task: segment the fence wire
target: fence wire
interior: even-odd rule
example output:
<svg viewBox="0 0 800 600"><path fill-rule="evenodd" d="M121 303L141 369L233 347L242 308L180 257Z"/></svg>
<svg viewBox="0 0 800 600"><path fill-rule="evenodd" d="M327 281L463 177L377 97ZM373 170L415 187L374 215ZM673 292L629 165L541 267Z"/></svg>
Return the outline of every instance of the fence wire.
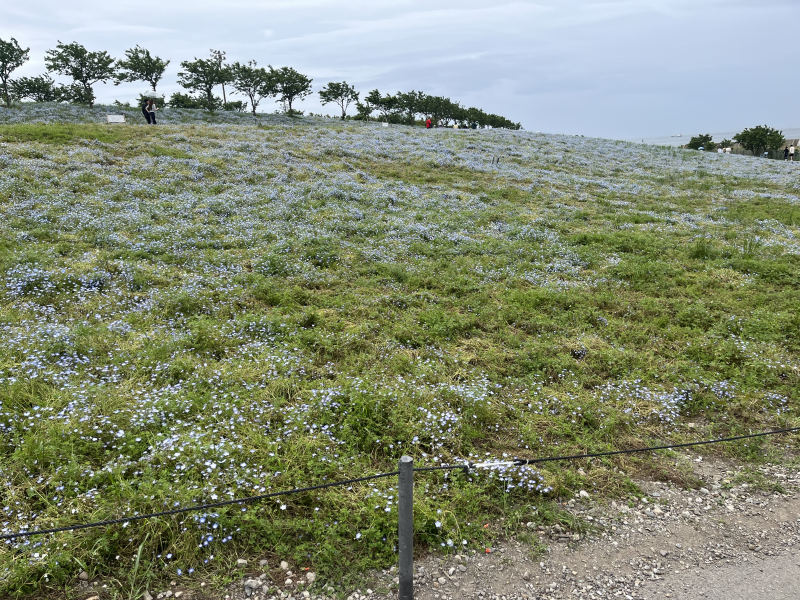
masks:
<svg viewBox="0 0 800 600"><path fill-rule="evenodd" d="M276 497L341 486L399 475L399 470L378 474L301 488L297 488L242 498L173 509L159 512L61 527L0 535L0 540L15 540L28 537L94 528L105 527L111 525L216 508L233 505L245 504ZM800 431L800 427L783 429L738 436L693 442L605 452L530 459L514 459L507 461L476 463L468 462L460 464L413 468L417 472L449 471L462 470L467 475L470 470L495 466L519 466L565 460L575 460L673 449L721 443L775 435Z"/></svg>

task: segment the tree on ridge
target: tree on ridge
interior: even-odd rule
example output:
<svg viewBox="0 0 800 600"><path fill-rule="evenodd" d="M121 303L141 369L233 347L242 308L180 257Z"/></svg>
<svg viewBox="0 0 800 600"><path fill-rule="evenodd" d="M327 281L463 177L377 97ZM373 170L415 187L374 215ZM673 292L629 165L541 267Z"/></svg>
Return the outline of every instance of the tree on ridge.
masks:
<svg viewBox="0 0 800 600"><path fill-rule="evenodd" d="M752 128L747 128L732 138L737 142L741 144L743 148L752 152L754 156L758 156L764 151L778 151L785 141L782 131L764 125L760 125Z"/></svg>
<svg viewBox="0 0 800 600"><path fill-rule="evenodd" d="M118 70L116 78L115 85L118 85L122 82L128 82L143 81L148 83L155 94L157 86L164 73L167 66L170 64L169 60L165 61L157 56L152 56L149 50L137 46L125 51L126 58L117 61L116 66Z"/></svg>
<svg viewBox="0 0 800 600"><path fill-rule="evenodd" d="M46 51L45 62L48 71L71 77L75 83L79 85L83 93L82 98L75 98L75 100L87 103L92 108L95 98L92 86L97 83L105 83L116 76L115 61L106 51L91 52L76 42L65 44L59 41L55 49Z"/></svg>
<svg viewBox="0 0 800 600"><path fill-rule="evenodd" d="M9 90L9 79L12 72L29 60L29 52L30 48L23 49L15 38L11 37L9 43L0 38L0 83L2 86L2 94L7 108L11 108L11 96Z"/></svg>
<svg viewBox="0 0 800 600"><path fill-rule="evenodd" d="M263 98L272 97L277 94L275 78L272 72L262 67L257 67L257 63L254 59L245 64L235 63L230 67L233 75L232 82L233 87L237 92L249 97L252 110L252 112L255 116L257 107L260 102Z"/></svg>
<svg viewBox="0 0 800 600"><path fill-rule="evenodd" d="M205 109L212 111L216 108L219 99L213 96L213 89L223 81L228 75L222 72L222 68L216 59L199 59L195 57L195 61L181 61L180 66L185 70L178 73L178 81L181 86L190 91L197 92L203 96L201 101Z"/></svg>
<svg viewBox="0 0 800 600"><path fill-rule="evenodd" d="M278 69L274 69L270 66L271 73L273 74L276 88L276 94L287 109L288 114L294 114L293 102L299 100L303 99L312 93L312 89L311 84L313 80L309 78L290 67L282 67Z"/></svg>
<svg viewBox="0 0 800 600"><path fill-rule="evenodd" d="M346 81L341 82L331 82L321 89L319 93L320 98L323 105L330 103L336 103L341 107L343 120L345 118L347 109L351 102L359 102L359 94L353 86L348 85Z"/></svg>

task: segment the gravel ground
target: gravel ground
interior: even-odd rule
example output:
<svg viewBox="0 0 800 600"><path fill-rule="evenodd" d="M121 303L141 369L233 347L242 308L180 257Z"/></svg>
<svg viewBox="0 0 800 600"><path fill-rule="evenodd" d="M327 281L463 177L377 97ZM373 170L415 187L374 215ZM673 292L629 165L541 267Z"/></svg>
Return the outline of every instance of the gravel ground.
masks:
<svg viewBox="0 0 800 600"><path fill-rule="evenodd" d="M594 531L585 538L557 527L528 526L548 550L537 555L530 544L512 539L492 548L490 553L442 557L430 556L415 563L415 597L419 600L507 600L606 599L645 600L666 598L738 600L800 598L800 471L768 464L755 470L763 485L779 484L784 493L765 491L739 481L745 478L739 469L725 463L687 456L705 487L689 491L670 484L646 481L636 482L649 495L638 504L600 503L584 492L562 506L592 525ZM335 597L331 588L323 588L313 573L293 573L289 564L269 565L255 563L252 575L221 592L200 588L181 590L178 585L151 595L155 598L212 598L216 600L326 599ZM395 568L375 575L370 586L387 594L367 589L349 591L348 600L391 600L397 598ZM87 581L83 590L93 593Z"/></svg>

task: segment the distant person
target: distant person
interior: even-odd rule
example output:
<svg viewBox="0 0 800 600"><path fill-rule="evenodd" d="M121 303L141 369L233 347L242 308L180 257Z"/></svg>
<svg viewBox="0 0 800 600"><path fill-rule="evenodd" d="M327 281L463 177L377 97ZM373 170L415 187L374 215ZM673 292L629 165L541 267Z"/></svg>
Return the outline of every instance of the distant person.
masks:
<svg viewBox="0 0 800 600"><path fill-rule="evenodd" d="M786 147L784 149L784 161L788 161L789 153L789 149L790 148Z"/></svg>
<svg viewBox="0 0 800 600"><path fill-rule="evenodd" d="M154 100L152 98L147 101L147 109L150 118L149 121L150 124L156 124L156 113L157 107Z"/></svg>
<svg viewBox="0 0 800 600"><path fill-rule="evenodd" d="M795 152L795 146L793 145L791 145L789 149L789 160L792 161L793 161Z"/></svg>
<svg viewBox="0 0 800 600"><path fill-rule="evenodd" d="M426 129L431 129L432 127L432 119L430 118L429 117L426 121Z"/></svg>
<svg viewBox="0 0 800 600"><path fill-rule="evenodd" d="M149 103L153 100L146 100L142 105L142 112L146 119L147 123L147 124L151 124L151 119L150 114L148 109Z"/></svg>
<svg viewBox="0 0 800 600"><path fill-rule="evenodd" d="M471 124L471 129L476 130L478 127L478 123L473 121Z"/></svg>

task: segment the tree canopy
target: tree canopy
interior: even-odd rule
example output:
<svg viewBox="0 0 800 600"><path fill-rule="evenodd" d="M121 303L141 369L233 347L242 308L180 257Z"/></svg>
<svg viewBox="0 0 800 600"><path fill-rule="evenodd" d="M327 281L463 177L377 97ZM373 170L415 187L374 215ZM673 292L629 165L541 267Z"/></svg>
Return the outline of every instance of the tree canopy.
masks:
<svg viewBox="0 0 800 600"><path fill-rule="evenodd" d="M11 107L11 96L9 86L9 82L11 73L29 60L29 52L30 48L23 49L15 38L12 37L8 42L0 38L0 85L2 85L2 94L7 107Z"/></svg>
<svg viewBox="0 0 800 600"><path fill-rule="evenodd" d="M105 83L116 76L115 61L106 51L91 52L76 42L65 44L59 41L55 49L46 51L45 62L47 70L72 78L74 82L82 87L84 100L89 106L93 106L95 98L92 86L97 83Z"/></svg>
<svg viewBox="0 0 800 600"><path fill-rule="evenodd" d="M11 95L17 100L27 99L37 102L58 102L64 100L64 86L57 85L53 79L47 74L31 77L22 77L10 82Z"/></svg>
<svg viewBox="0 0 800 600"><path fill-rule="evenodd" d="M700 134L692 137L686 147L689 149L698 150L702 148L707 151L715 150L717 145L713 143L711 134Z"/></svg>
<svg viewBox="0 0 800 600"><path fill-rule="evenodd" d="M248 97L250 101L252 112L255 116L258 105L263 98L272 97L277 94L275 78L272 71L262 67L258 67L256 61L252 60L246 64L234 63L231 68L233 76L232 84L235 91Z"/></svg>
<svg viewBox="0 0 800 600"><path fill-rule="evenodd" d="M752 152L755 157L766 151L778 151L785 141L782 131L766 126L758 126L744 130L732 139L741 144L743 148Z"/></svg>
<svg viewBox="0 0 800 600"><path fill-rule="evenodd" d="M345 118L347 109L352 102L358 102L359 98L359 94L353 86L348 85L346 81L341 82L331 82L321 89L319 93L320 99L322 104L335 103L339 105L342 111L341 118Z"/></svg>
<svg viewBox="0 0 800 600"><path fill-rule="evenodd" d="M303 99L312 93L312 88L311 84L313 80L309 78L290 67L282 67L278 69L274 69L270 66L271 73L274 78L276 93L279 99L284 105L290 115L294 113L293 106L293 102Z"/></svg>
<svg viewBox="0 0 800 600"><path fill-rule="evenodd" d="M106 51L92 52L76 42L67 45L58 40L57 48L46 51L45 62L47 71L73 78L69 85L58 84L48 75L21 78L16 81L10 79L11 72L28 60L29 49L23 49L15 38L8 42L0 39L0 93L8 107L13 98L28 99L39 102L50 101L67 101L94 105L93 84L114 80L115 86L125 82L145 81L155 93L170 62L152 54L149 50L138 45L125 51L125 57L115 61ZM303 114L295 109L295 104L312 94L312 79L290 67L258 67L256 61L226 63L226 52L212 49L209 58L181 62L178 83L189 93L175 92L168 103L172 107L235 110L246 110L247 103L240 100L227 102L225 84L230 83L236 93L246 96L254 115L264 98L276 98L289 114ZM381 119L393 123L414 125L420 116L429 118L437 125L459 124L518 129L522 126L499 115L487 113L478 108L465 106L444 96L434 96L415 90L384 95L376 88L363 97L352 84L343 81L328 83L319 90L319 99L323 105L334 103L340 107L342 119L346 117L349 106L354 105L357 111L356 119L369 120L376 111ZM217 85L222 86L222 98L215 96L214 91Z"/></svg>
<svg viewBox="0 0 800 600"><path fill-rule="evenodd" d="M116 77L115 85L119 85L122 82L128 82L143 81L148 83L155 93L157 86L170 62L169 60L164 61L160 57L151 55L150 51L137 45L135 48L126 50L125 54L126 58L117 61L116 66L118 71Z"/></svg>
<svg viewBox="0 0 800 600"><path fill-rule="evenodd" d="M199 93L201 98L197 99L206 110L214 110L220 103L219 99L214 97L213 92L215 87L230 79L230 75L217 59L196 59L193 61L184 61L179 64L184 70L178 73L178 81L180 85L191 92Z"/></svg>
<svg viewBox="0 0 800 600"><path fill-rule="evenodd" d="M513 122L499 115L486 113L481 109L473 107L465 108L458 102L445 97L428 95L423 92L412 91L405 93L399 92L395 95L382 94L375 88L364 99L364 103L357 103L358 119L367 119L377 110L382 120L392 123L414 124L417 115L428 116L435 124L448 125L454 123L463 124L474 123L481 127L520 129L522 124Z"/></svg>

